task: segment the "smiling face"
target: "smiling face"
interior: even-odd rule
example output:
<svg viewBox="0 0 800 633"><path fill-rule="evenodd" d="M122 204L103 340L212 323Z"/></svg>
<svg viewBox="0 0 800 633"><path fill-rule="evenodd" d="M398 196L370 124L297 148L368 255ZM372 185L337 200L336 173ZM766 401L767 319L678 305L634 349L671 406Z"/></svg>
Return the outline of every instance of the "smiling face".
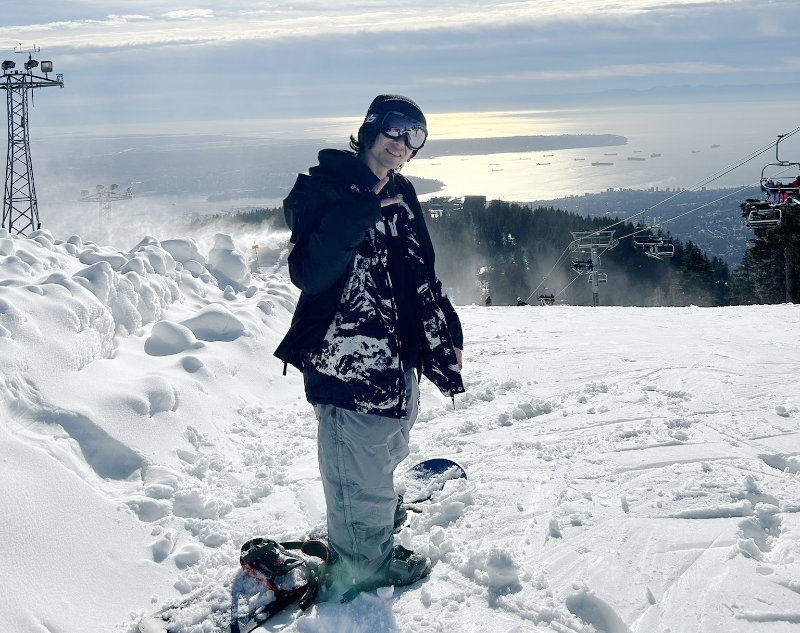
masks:
<svg viewBox="0 0 800 633"><path fill-rule="evenodd" d="M386 176L389 170L396 169L408 160L411 156L412 150L407 147L402 137L398 139L391 139L380 132L377 136L372 146L367 149L363 156L364 161L378 178L382 178Z"/></svg>

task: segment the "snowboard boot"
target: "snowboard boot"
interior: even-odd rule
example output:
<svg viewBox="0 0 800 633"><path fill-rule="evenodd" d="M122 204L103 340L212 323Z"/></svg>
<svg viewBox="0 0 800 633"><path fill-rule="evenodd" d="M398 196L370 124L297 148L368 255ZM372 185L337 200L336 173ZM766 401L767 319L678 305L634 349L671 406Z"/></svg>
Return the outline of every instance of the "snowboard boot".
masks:
<svg viewBox="0 0 800 633"><path fill-rule="evenodd" d="M400 545L396 545L394 549L393 556L388 565L387 574L388 585L403 586L411 584L429 575L431 570L431 564L429 559L419 554L407 549Z"/></svg>
<svg viewBox="0 0 800 633"><path fill-rule="evenodd" d="M386 568L378 575L366 581L357 584L349 588L341 598L341 603L347 603L353 600L362 592L370 591L383 586L404 586L412 584L429 575L431 571L431 564L429 559L397 544L393 549L392 557L387 564Z"/></svg>

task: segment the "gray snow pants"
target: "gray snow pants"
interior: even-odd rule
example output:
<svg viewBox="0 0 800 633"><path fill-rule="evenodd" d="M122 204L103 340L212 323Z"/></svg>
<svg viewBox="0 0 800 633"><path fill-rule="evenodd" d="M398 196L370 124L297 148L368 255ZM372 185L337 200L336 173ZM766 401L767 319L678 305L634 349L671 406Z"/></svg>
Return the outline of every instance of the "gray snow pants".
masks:
<svg viewBox="0 0 800 633"><path fill-rule="evenodd" d="M328 541L349 568L346 573L352 573L352 582L363 582L382 572L392 555L394 543L393 526L397 498L393 482L393 474L396 467L409 453L409 434L418 413L419 389L413 369L405 373L408 417L399 419L356 412L329 405L313 405L318 422L318 459L327 507Z"/></svg>

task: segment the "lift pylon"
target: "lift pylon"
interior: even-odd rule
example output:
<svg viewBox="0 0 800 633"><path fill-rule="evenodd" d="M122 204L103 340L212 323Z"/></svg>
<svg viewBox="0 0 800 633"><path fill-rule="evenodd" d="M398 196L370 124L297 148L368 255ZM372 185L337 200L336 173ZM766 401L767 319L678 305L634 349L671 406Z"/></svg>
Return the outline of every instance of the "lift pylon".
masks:
<svg viewBox="0 0 800 633"><path fill-rule="evenodd" d="M586 262L586 271L589 283L592 285L593 303L595 307L600 305L599 292L599 284L608 282L608 274L601 269L600 251L608 250L617 246L619 241L614 238L615 231L607 231L581 232L572 232L573 240L570 246L571 252L590 253L591 263Z"/></svg>
<svg viewBox="0 0 800 633"><path fill-rule="evenodd" d="M53 70L53 63L49 60L40 62L32 58L32 52L38 52L39 48L28 53L28 60L23 64L24 70L16 68L16 62L8 60L2 62L2 76L0 76L0 88L6 91L8 119L8 144L2 226L12 234L23 235L30 231L40 229L40 224L30 149L28 115L29 105L28 92L36 88L57 86L63 88L63 75L57 74L55 79L48 77ZM44 76L33 74L36 67Z"/></svg>

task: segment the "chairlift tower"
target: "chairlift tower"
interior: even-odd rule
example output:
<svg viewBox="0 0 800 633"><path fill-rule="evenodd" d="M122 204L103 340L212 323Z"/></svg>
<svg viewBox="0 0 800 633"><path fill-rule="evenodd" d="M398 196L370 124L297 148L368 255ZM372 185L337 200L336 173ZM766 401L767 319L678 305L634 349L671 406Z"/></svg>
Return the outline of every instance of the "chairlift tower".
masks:
<svg viewBox="0 0 800 633"><path fill-rule="evenodd" d="M595 307L600 306L599 291L599 284L608 282L608 274L600 269L600 248L603 252L619 245L614 236L615 231L595 231L593 232L572 232L573 238L570 248L573 252L590 253L591 259L591 267L588 273L588 281L592 285L593 303Z"/></svg>
<svg viewBox="0 0 800 633"><path fill-rule="evenodd" d="M51 87L64 87L63 74L57 74L54 79L49 76L53 71L53 61L37 61L32 58L32 54L41 50L36 47L29 51L22 51L21 46L14 49L15 53L28 53L28 59L23 65L24 69L16 69L16 62L8 60L2 62L2 76L0 76L0 88L6 91L7 97L8 127L8 144L2 226L12 234L24 235L30 230L37 230L41 227L35 190L34 177L30 151L28 115L29 106L28 93L36 88ZM44 76L33 74L37 67Z"/></svg>

